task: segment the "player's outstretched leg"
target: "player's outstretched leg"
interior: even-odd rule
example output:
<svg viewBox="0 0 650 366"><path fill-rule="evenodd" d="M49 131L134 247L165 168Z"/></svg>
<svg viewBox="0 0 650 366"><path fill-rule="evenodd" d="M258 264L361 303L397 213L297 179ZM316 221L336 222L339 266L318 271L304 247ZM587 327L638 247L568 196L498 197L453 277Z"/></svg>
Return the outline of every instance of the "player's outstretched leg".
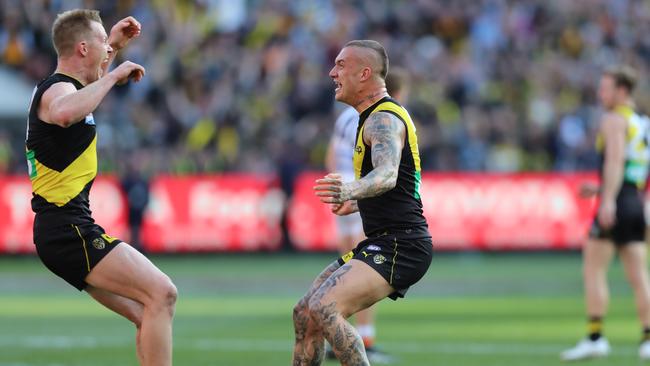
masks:
<svg viewBox="0 0 650 366"><path fill-rule="evenodd" d="M353 259L333 273L318 289L310 298L308 304L309 312L312 322L322 330L324 336L330 343L336 356L343 366L362 366L369 365L362 340L355 328L346 320L349 316L363 309L388 296L394 290L381 275L364 262Z"/></svg>
<svg viewBox="0 0 650 366"><path fill-rule="evenodd" d="M293 309L293 318L295 333L295 343L293 357L293 366L310 365L321 365L324 351L324 338L321 330L311 319L308 307L310 297L316 292L326 279L330 277L341 266L338 261L329 265L315 280L308 291Z"/></svg>
<svg viewBox="0 0 650 366"><path fill-rule="evenodd" d="M141 318L135 316L133 320L140 322L138 356L143 366L170 366L172 362L172 322L177 294L176 288L169 278L139 252L127 244L121 243L100 262L95 266L86 278L86 282L93 288L99 289L134 301L142 305ZM122 314L120 306L132 306L134 310L138 306L130 303L118 302L108 307ZM138 314L136 309L129 315ZM91 295L98 294L91 291Z"/></svg>

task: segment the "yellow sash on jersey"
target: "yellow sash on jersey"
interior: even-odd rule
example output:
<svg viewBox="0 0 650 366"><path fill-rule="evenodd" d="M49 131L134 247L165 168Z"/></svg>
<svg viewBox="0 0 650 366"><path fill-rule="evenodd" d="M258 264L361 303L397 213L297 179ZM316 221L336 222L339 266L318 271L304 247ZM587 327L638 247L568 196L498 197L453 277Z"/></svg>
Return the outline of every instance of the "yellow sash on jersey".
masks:
<svg viewBox="0 0 650 366"><path fill-rule="evenodd" d="M47 201L59 207L63 206L76 197L83 189L86 185L96 177L97 171L97 163L96 142L97 138L96 135L88 146L73 162L60 172L49 168L33 157L29 159L30 151L28 151L28 159L30 166L30 178L32 182L33 192L42 197Z"/></svg>

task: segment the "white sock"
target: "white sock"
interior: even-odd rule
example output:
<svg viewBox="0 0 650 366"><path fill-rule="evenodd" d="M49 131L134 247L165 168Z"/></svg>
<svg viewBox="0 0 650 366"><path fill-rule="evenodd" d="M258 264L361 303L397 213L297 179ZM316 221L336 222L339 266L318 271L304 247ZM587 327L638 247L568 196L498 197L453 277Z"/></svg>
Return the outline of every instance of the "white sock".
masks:
<svg viewBox="0 0 650 366"><path fill-rule="evenodd" d="M357 326L357 331L362 338L367 338L374 339L376 334L376 333L374 325L360 325L362 326Z"/></svg>

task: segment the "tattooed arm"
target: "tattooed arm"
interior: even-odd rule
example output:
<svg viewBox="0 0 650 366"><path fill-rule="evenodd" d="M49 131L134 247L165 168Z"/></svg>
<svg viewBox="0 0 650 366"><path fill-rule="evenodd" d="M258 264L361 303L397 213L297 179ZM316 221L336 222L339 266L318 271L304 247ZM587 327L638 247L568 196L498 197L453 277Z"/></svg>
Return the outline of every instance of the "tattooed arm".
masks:
<svg viewBox="0 0 650 366"><path fill-rule="evenodd" d="M378 196L394 188L397 182L399 165L406 132L404 124L392 114L383 112L378 112L370 115L364 126L363 139L366 144L370 145L373 168L365 177L355 181L343 183L340 176L329 175L316 181L316 195L320 197L321 202L339 204L351 200L355 200Z"/></svg>
<svg viewBox="0 0 650 366"><path fill-rule="evenodd" d="M373 168L364 178L343 185L341 195L342 200L354 199L356 200L365 198L378 196L392 189L396 186L402 149L404 144L406 130L404 123L391 113L378 112L371 115L364 128L363 137L364 142L370 145Z"/></svg>

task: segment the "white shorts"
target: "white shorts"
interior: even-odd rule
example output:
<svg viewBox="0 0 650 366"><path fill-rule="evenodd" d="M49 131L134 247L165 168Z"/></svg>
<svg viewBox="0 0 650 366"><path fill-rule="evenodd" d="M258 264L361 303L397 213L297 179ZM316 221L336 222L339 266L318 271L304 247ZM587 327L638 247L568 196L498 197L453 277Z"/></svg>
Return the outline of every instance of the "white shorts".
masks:
<svg viewBox="0 0 650 366"><path fill-rule="evenodd" d="M342 216L336 216L337 235L341 236L359 236L363 234L363 227L361 218L360 213L356 212L350 215Z"/></svg>

